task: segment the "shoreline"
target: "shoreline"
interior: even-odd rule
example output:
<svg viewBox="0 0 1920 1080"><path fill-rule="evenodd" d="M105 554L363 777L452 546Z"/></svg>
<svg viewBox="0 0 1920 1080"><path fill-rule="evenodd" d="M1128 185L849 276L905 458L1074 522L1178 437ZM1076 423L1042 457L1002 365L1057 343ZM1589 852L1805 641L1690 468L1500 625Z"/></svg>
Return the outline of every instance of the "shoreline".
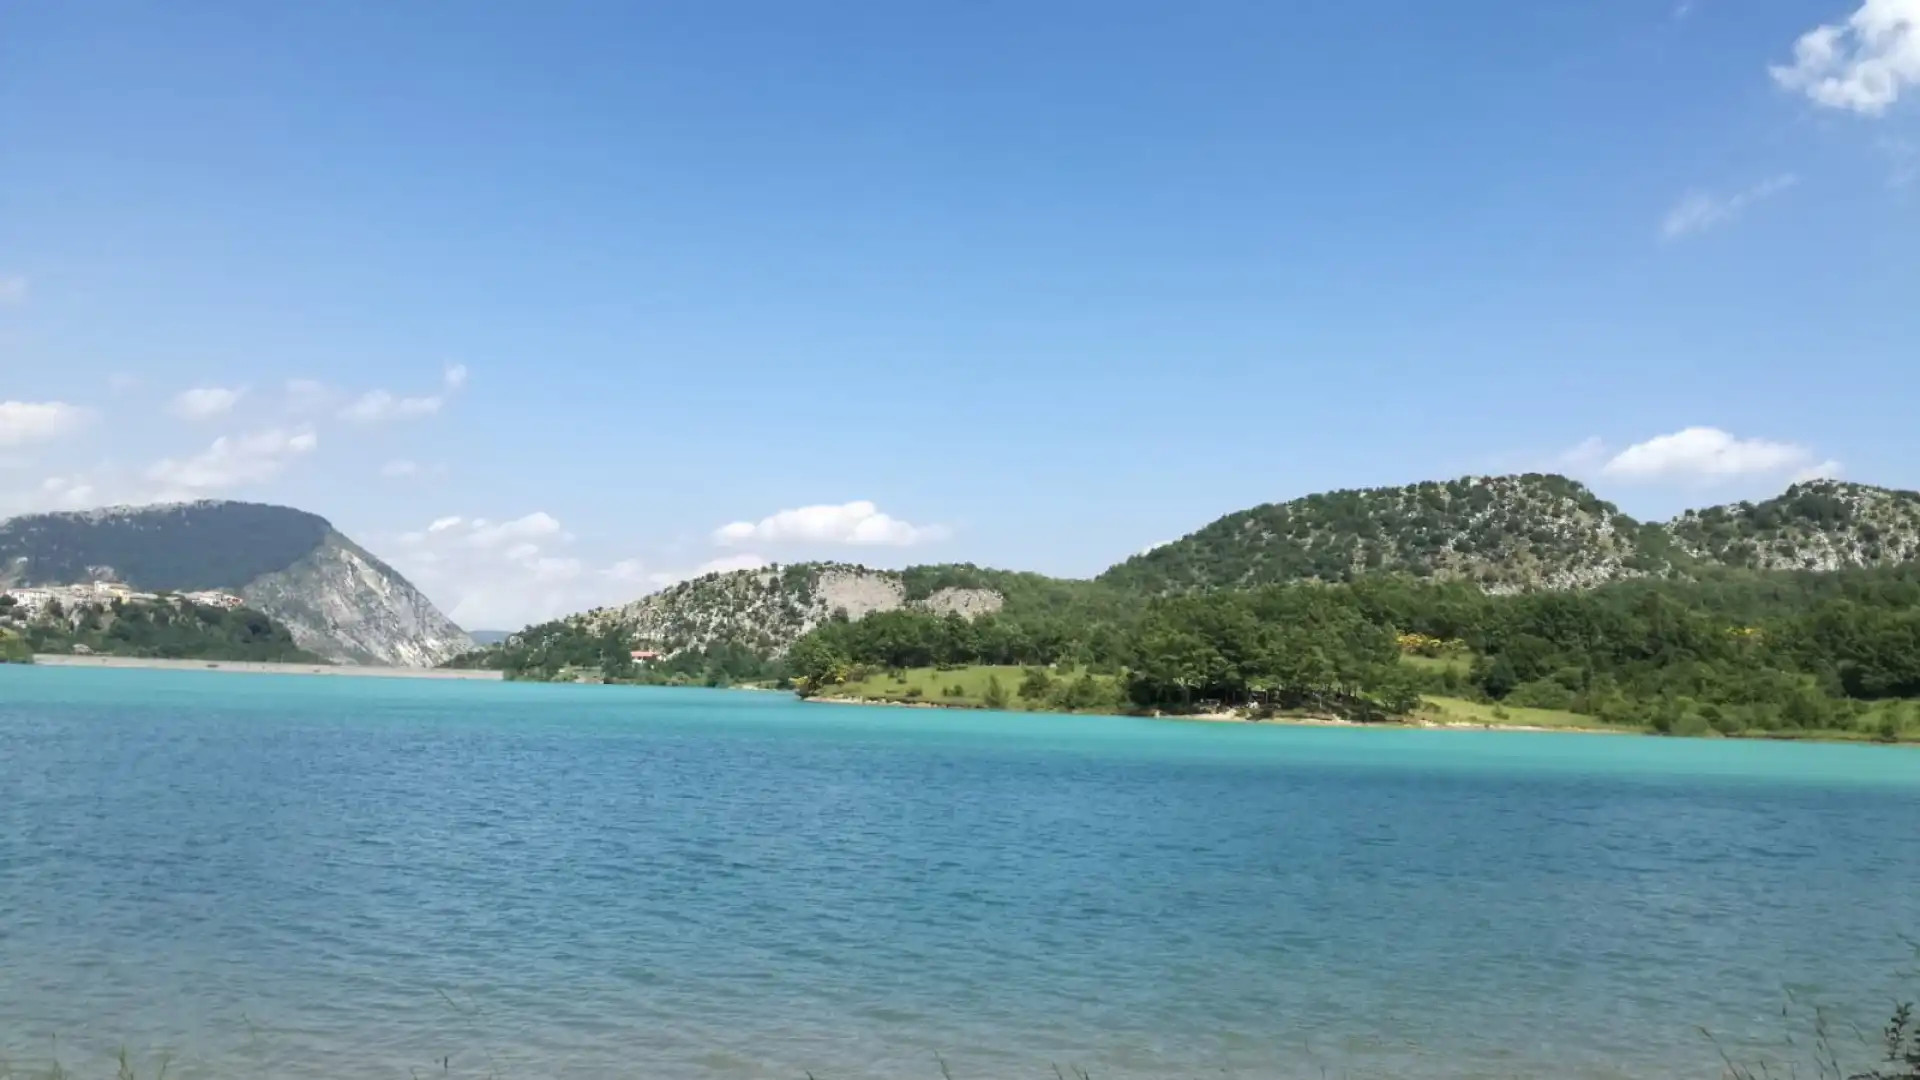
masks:
<svg viewBox="0 0 1920 1080"><path fill-rule="evenodd" d="M137 669L260 674L472 681L503 681L502 672L456 669L391 667L367 665L339 665L253 661L175 659L55 654L34 654L32 666L128 670Z"/></svg>
<svg viewBox="0 0 1920 1080"><path fill-rule="evenodd" d="M1773 732L1709 735L1662 735L1651 730L1593 725L1548 726L1539 724L1486 722L1475 720L1449 720L1416 714L1410 719L1368 723L1330 718L1297 716L1259 719L1233 713L1163 714L1071 713L1048 710L1002 710L1050 715L1095 715L1189 723L1295 727L1334 727L1373 730L1421 730L1474 732L1510 732L1575 735L1697 739L1702 738L1733 741L1800 742L1920 749L1920 743L1909 741L1888 743L1870 739L1816 732L1797 734ZM902 702L883 699L824 695L799 699L803 702L911 709L942 709L960 711L991 711L980 705L948 704L935 701Z"/></svg>
<svg viewBox="0 0 1920 1080"><path fill-rule="evenodd" d="M1503 724L1458 720L1395 720L1370 723L1326 717L1298 716L1278 716L1262 719L1229 712L1183 714L1161 713L1146 714L1061 712L1057 710L1028 710L1010 709L1000 711L1046 715L1093 715L1192 723L1237 724L1252 726L1333 727L1379 730L1390 729L1421 730L1504 731L1605 735L1633 735L1650 733L1617 728L1572 726L1556 727L1533 724ZM845 696L817 695L799 699L804 702L860 706L983 712L991 711L980 705L942 703L934 701L895 701L886 699Z"/></svg>

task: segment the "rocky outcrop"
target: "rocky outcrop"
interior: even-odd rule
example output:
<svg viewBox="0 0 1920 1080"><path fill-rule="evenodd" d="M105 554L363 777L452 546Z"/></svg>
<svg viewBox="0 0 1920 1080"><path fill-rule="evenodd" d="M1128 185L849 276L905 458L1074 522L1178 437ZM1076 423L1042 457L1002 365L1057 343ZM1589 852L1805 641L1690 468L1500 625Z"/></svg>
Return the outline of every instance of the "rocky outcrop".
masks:
<svg viewBox="0 0 1920 1080"><path fill-rule="evenodd" d="M1001 609L1003 596L990 588L944 587L918 598L912 597L905 573L837 563L808 563L714 574L682 583L619 608L601 609L574 617L596 633L618 627L637 644L670 654L724 643L743 646L763 655L779 656L802 634L837 614L856 620L878 612L915 608L972 618Z"/></svg>
<svg viewBox="0 0 1920 1080"><path fill-rule="evenodd" d="M430 668L474 648L474 642L397 572L337 532L330 532L318 547L286 569L260 577L240 590L249 604L287 626L300 647L340 662Z"/></svg>

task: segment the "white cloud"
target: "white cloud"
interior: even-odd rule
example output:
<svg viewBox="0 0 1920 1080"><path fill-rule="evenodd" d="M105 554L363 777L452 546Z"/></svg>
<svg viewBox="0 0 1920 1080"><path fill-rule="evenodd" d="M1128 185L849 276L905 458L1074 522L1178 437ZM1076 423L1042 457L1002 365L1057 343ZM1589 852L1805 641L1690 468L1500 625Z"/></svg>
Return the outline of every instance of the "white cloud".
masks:
<svg viewBox="0 0 1920 1080"><path fill-rule="evenodd" d="M233 389L218 387L204 387L186 390L176 395L169 404L169 411L178 418L191 421L201 421L224 415L232 411L245 393L245 389Z"/></svg>
<svg viewBox="0 0 1920 1080"><path fill-rule="evenodd" d="M400 398L384 390L374 390L364 394L342 409L339 414L342 419L363 423L373 423L394 420L419 418L438 414L444 403L444 398L439 395Z"/></svg>
<svg viewBox="0 0 1920 1080"><path fill-rule="evenodd" d="M238 437L223 436L214 440L207 450L190 458L161 460L145 470L147 479L161 485L157 499L166 500L197 498L216 491L264 482L278 475L290 461L311 453L317 446L317 435L311 430L270 429Z"/></svg>
<svg viewBox="0 0 1920 1080"><path fill-rule="evenodd" d="M1752 477L1791 474L1798 478L1813 475L1833 475L1841 469L1838 462L1818 459L1806 446L1758 438L1740 438L1714 427L1690 427L1627 447L1604 462L1599 471L1604 475L1621 480L1646 482L1673 481L1708 483Z"/></svg>
<svg viewBox="0 0 1920 1080"><path fill-rule="evenodd" d="M1605 442L1596 435L1559 454L1552 463L1551 468L1577 472L1586 470L1603 462L1607 453Z"/></svg>
<svg viewBox="0 0 1920 1080"><path fill-rule="evenodd" d="M772 544L799 543L888 546L909 546L943 538L947 531L937 526L916 526L880 512L873 502L861 500L838 505L817 505L784 510L756 522L738 521L719 527L712 536L716 542L730 547L755 542Z"/></svg>
<svg viewBox="0 0 1920 1080"><path fill-rule="evenodd" d="M563 536L563 530L559 521L545 512L537 511L517 519L499 523L490 523L483 519L476 519L469 523L465 541L471 546L484 548L504 546L523 541L544 540Z"/></svg>
<svg viewBox="0 0 1920 1080"><path fill-rule="evenodd" d="M1763 181L1747 189L1725 196L1699 191L1690 193L1666 215L1661 227L1662 236L1670 240L1733 222L1753 206L1793 187L1799 181L1793 174L1783 174Z"/></svg>
<svg viewBox="0 0 1920 1080"><path fill-rule="evenodd" d="M719 557L700 564L691 575L697 577L712 573L722 573L746 570L755 570L767 567L770 562L758 554L744 553L736 555Z"/></svg>
<svg viewBox="0 0 1920 1080"><path fill-rule="evenodd" d="M50 477L43 481L41 489L49 503L65 509L75 509L92 505L97 493L91 480L83 476L64 477Z"/></svg>
<svg viewBox="0 0 1920 1080"><path fill-rule="evenodd" d="M28 280L22 275L0 277L0 306L17 306L25 303L28 297L29 289Z"/></svg>
<svg viewBox="0 0 1920 1080"><path fill-rule="evenodd" d="M92 410L63 402L29 402L0 400L0 447L17 447L51 441L71 434L88 424L93 417Z"/></svg>
<svg viewBox="0 0 1920 1080"><path fill-rule="evenodd" d="M446 472L445 464L425 464L409 459L396 459L385 462L378 470L381 477L396 480L423 480L440 477Z"/></svg>
<svg viewBox="0 0 1920 1080"><path fill-rule="evenodd" d="M402 397L383 389L369 390L340 410L339 417L354 422L369 423L422 418L437 415L447 403L450 396L459 392L468 381L468 370L464 365L454 364L444 369L442 376L442 392L433 394Z"/></svg>
<svg viewBox="0 0 1920 1080"><path fill-rule="evenodd" d="M708 560L689 570L672 570L653 572L646 575L646 581L657 589L663 589L678 583L711 574L763 569L773 564L758 554L742 553Z"/></svg>
<svg viewBox="0 0 1920 1080"><path fill-rule="evenodd" d="M1793 63L1769 67L1770 75L1782 88L1804 94L1820 107L1852 111L1867 116L1881 116L1908 90L1920 84L1920 0L1867 0L1843 22L1822 25L1802 35L1795 43Z"/></svg>
<svg viewBox="0 0 1920 1080"><path fill-rule="evenodd" d="M1812 480L1837 478L1844 471L1841 463L1832 459L1828 459L1798 470L1790 478L1791 483L1800 483Z"/></svg>
<svg viewBox="0 0 1920 1080"><path fill-rule="evenodd" d="M511 629L585 609L634 599L646 572L638 560L626 559L597 570L571 551L573 539L558 520L541 510L498 522L456 514L436 518L423 528L400 534L392 562L431 595L464 627Z"/></svg>
<svg viewBox="0 0 1920 1080"><path fill-rule="evenodd" d="M306 378L294 378L286 381L285 388L288 408L297 413L315 412L325 407L332 396L330 389L323 383L317 380Z"/></svg>

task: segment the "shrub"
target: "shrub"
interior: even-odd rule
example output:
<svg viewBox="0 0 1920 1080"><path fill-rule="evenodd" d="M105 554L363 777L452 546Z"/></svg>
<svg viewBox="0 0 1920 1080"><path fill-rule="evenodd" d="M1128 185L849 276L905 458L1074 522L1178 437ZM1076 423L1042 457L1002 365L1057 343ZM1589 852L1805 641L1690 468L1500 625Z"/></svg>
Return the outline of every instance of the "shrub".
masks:
<svg viewBox="0 0 1920 1080"><path fill-rule="evenodd" d="M1025 670L1023 679L1017 691L1019 697L1032 702L1040 702L1045 701L1055 682L1044 668L1033 667Z"/></svg>
<svg viewBox="0 0 1920 1080"><path fill-rule="evenodd" d="M907 686L903 693L904 696L911 699L917 699L923 696L923 691L921 687L917 686Z"/></svg>
<svg viewBox="0 0 1920 1080"><path fill-rule="evenodd" d="M1007 694L997 675L990 675L985 691L984 702L989 709L1001 710L1006 708L1008 704Z"/></svg>

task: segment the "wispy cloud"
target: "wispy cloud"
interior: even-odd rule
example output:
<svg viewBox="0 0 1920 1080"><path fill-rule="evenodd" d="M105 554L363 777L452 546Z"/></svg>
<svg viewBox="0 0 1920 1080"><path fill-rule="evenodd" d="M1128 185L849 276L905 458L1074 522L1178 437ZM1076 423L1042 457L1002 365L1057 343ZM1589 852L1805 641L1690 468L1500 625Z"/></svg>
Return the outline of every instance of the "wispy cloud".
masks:
<svg viewBox="0 0 1920 1080"><path fill-rule="evenodd" d="M293 460L315 451L318 437L311 429L289 430L275 428L237 437L223 436L214 440L205 451L187 458L160 460L146 470L146 478L160 486L159 500L197 498L213 492L260 483L275 477Z"/></svg>
<svg viewBox="0 0 1920 1080"><path fill-rule="evenodd" d="M70 435L86 426L95 417L91 409L63 402L0 401L0 447L18 447L47 442Z"/></svg>
<svg viewBox="0 0 1920 1080"><path fill-rule="evenodd" d="M186 390L176 395L169 404L169 411L178 418L190 421L201 421L225 415L231 411L245 394L245 390L219 387L204 387Z"/></svg>
<svg viewBox="0 0 1920 1080"><path fill-rule="evenodd" d="M1746 189L1727 195L1718 195L1703 191L1690 192L1664 217L1660 232L1665 239L1672 240L1731 223L1739 218L1755 205L1791 188L1799 182L1794 174L1782 174L1768 179Z"/></svg>
<svg viewBox="0 0 1920 1080"><path fill-rule="evenodd" d="M437 517L424 527L398 535L389 560L435 596L445 598L450 616L467 627L512 628L599 605L630 600L643 590L648 571L638 559L623 559L598 568L572 551L573 538L560 521L542 510L501 521L457 515Z"/></svg>
<svg viewBox="0 0 1920 1080"><path fill-rule="evenodd" d="M438 414L451 396L463 389L468 380L468 369L463 365L455 364L444 368L440 393L402 397L383 389L366 392L342 409L339 414L340 418L359 423L372 423L429 417Z"/></svg>
<svg viewBox="0 0 1920 1080"><path fill-rule="evenodd" d="M397 397L384 389L366 392L340 411L340 418L359 423L370 423L426 417L437 414L445 402L440 395L413 397Z"/></svg>
<svg viewBox="0 0 1920 1080"><path fill-rule="evenodd" d="M1920 0L1867 0L1845 21L1821 25L1803 34L1795 43L1792 63L1770 66L1770 74L1781 87L1804 95L1819 106L1871 116L1882 116L1908 91L1920 85Z"/></svg>
<svg viewBox="0 0 1920 1080"><path fill-rule="evenodd" d="M16 306L26 303L29 293L29 285L26 277L18 275L0 276L0 306Z"/></svg>
<svg viewBox="0 0 1920 1080"><path fill-rule="evenodd" d="M425 464L409 459L396 459L385 462L379 469L379 474L382 478L397 480L421 480L441 476L445 471L444 465L436 464Z"/></svg>
<svg viewBox="0 0 1920 1080"><path fill-rule="evenodd" d="M284 387L288 410L297 413L309 413L316 412L326 407L332 399L332 392L324 382L309 378L292 378L285 382Z"/></svg>

